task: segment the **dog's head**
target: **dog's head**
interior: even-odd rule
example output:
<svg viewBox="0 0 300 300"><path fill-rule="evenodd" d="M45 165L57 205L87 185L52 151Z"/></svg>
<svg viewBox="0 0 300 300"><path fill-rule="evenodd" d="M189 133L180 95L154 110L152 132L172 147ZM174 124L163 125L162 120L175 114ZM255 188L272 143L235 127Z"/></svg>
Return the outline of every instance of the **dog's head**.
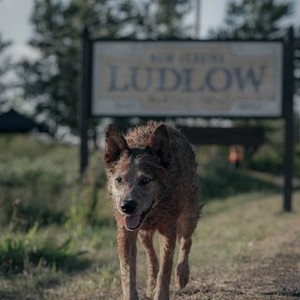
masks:
<svg viewBox="0 0 300 300"><path fill-rule="evenodd" d="M113 126L109 126L106 133L105 156L105 161L109 184L109 190L114 201L115 206L118 211L124 217L124 224L127 230L136 230L140 228L154 207L158 203L160 196L164 191L166 187L167 177L167 169L171 161L171 155L168 132L166 127L163 123L155 129L144 142L142 147L129 147L127 142L123 135Z"/></svg>

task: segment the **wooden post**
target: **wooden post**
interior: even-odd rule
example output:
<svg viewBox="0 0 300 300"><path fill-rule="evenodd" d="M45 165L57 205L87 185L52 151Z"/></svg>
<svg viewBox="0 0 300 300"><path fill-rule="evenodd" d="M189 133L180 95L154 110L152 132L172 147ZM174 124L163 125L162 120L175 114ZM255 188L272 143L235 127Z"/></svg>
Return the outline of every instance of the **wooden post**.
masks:
<svg viewBox="0 0 300 300"><path fill-rule="evenodd" d="M89 107L90 95L90 64L91 44L89 36L88 28L86 26L82 32L82 49L81 68L82 66L81 73L81 95L80 118L80 168L79 173L81 178L88 165L88 117L89 113L88 111Z"/></svg>
<svg viewBox="0 0 300 300"><path fill-rule="evenodd" d="M292 200L293 176L295 148L294 119L293 99L294 95L294 34L293 29L294 28L290 27L288 33L287 38L285 42L285 57L284 62L286 66L285 72L284 89L285 89L283 98L284 104L285 133L284 148L284 171L285 175L284 180L284 193L283 210L286 212L292 212Z"/></svg>

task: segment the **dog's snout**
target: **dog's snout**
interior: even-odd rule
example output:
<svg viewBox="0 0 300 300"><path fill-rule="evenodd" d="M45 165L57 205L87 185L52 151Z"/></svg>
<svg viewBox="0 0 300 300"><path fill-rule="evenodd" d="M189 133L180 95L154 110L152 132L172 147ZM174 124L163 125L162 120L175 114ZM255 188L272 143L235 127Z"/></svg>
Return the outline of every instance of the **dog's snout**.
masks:
<svg viewBox="0 0 300 300"><path fill-rule="evenodd" d="M137 205L136 201L132 200L129 200L125 202L124 203L121 207L122 211L127 214L133 214L135 212Z"/></svg>

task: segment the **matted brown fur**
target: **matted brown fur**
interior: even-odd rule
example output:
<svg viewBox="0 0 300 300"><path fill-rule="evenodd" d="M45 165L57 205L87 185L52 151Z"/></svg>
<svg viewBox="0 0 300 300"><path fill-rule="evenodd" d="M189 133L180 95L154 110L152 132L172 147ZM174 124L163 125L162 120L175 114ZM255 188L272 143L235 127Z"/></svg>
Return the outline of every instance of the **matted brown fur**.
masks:
<svg viewBox="0 0 300 300"><path fill-rule="evenodd" d="M188 258L192 242L191 236L196 227L200 211L200 203L198 197L199 190L198 186L199 180L196 171L197 166L194 153L191 146L185 137L177 130L162 123L150 121L145 125L132 129L124 136L113 126L109 126L106 133L105 158L109 192L113 202L114 212L118 230L118 245L123 295L124 300L131 300L138 299L136 288L136 239L139 238L146 251L148 275L147 284L147 298L161 300L169 300L169 288L176 238L180 248L178 261L175 270L175 279L178 287L182 288L187 284L189 277L189 269ZM155 230L160 234L160 260L158 261L152 241Z"/></svg>

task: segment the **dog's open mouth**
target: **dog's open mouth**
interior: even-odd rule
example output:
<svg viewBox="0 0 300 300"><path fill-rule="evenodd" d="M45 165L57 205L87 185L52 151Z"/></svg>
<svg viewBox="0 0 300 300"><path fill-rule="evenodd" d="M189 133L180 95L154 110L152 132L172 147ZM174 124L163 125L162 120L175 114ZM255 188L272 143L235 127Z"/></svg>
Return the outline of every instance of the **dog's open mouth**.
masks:
<svg viewBox="0 0 300 300"><path fill-rule="evenodd" d="M132 231L139 229L143 224L146 217L152 208L154 203L154 201L153 201L148 209L141 214L139 215L126 215L124 219L126 229Z"/></svg>

